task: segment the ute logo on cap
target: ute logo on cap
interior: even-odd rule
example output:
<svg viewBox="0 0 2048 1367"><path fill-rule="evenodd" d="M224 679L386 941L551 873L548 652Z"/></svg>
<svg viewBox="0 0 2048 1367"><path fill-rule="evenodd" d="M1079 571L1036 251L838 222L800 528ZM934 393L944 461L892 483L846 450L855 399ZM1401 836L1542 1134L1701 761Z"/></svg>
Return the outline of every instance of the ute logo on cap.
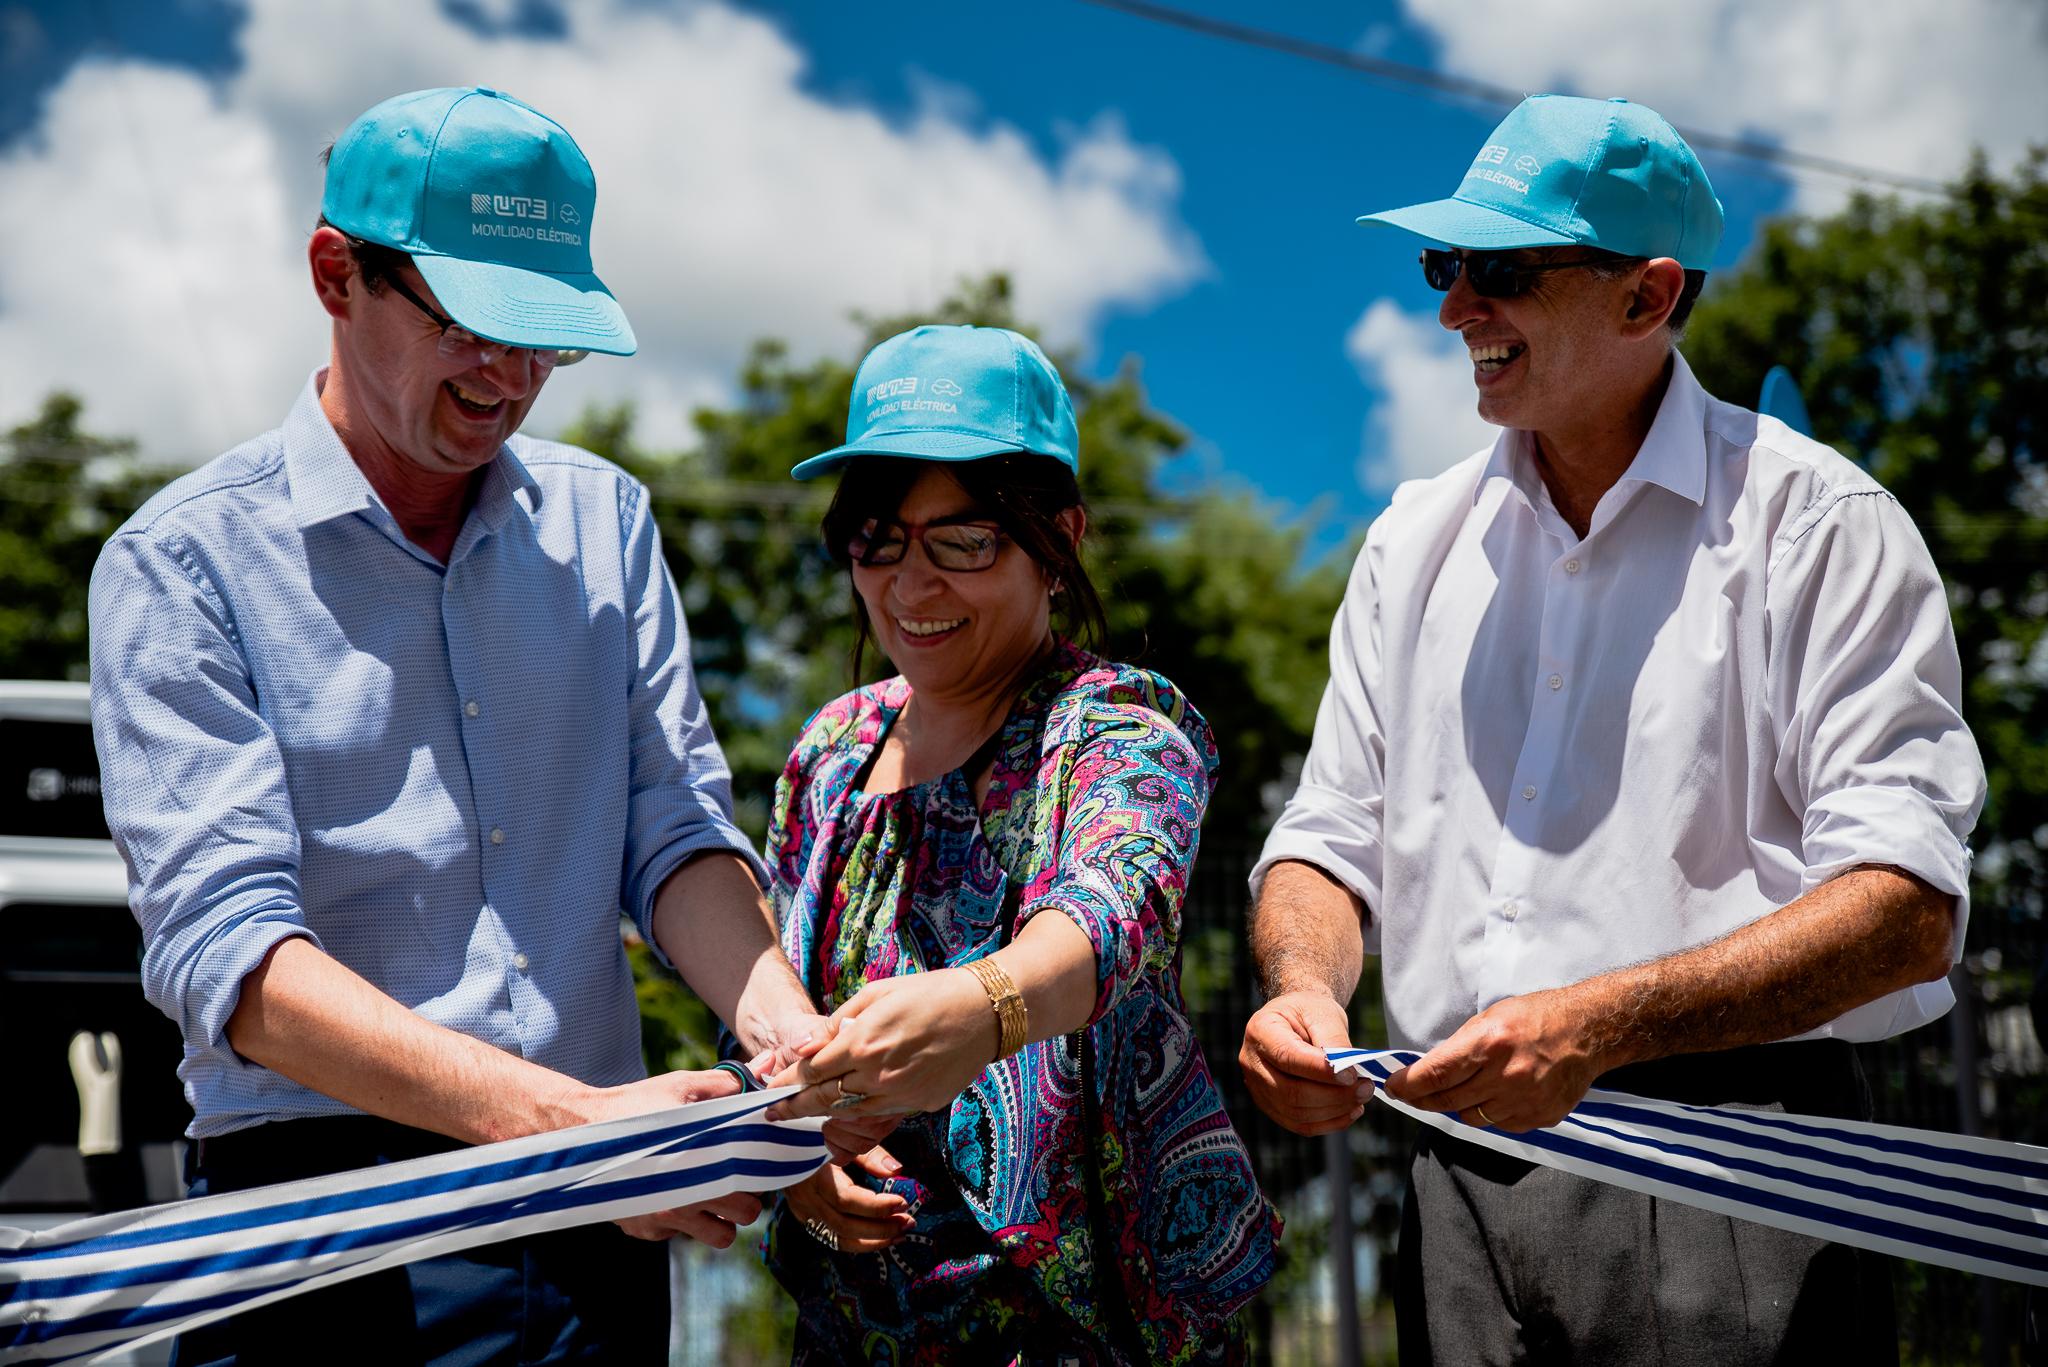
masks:
<svg viewBox="0 0 2048 1367"><path fill-rule="evenodd" d="M545 219L550 216L550 205L546 199L526 196L478 194L470 195L471 211L476 214L491 213L501 217Z"/></svg>
<svg viewBox="0 0 2048 1367"><path fill-rule="evenodd" d="M585 241L580 234L546 225L554 210L549 200L535 196L471 193L469 198L472 215L519 220L539 220L541 227L522 222L503 223L493 221L471 222L471 236L529 240L581 247ZM580 215L573 205L565 201L559 207L561 222L574 225L580 221Z"/></svg>
<svg viewBox="0 0 2048 1367"><path fill-rule="evenodd" d="M957 404L947 401L947 397L963 392L961 386L949 379L940 379L930 384L928 392L942 397L923 399L913 398L922 382L919 376L896 378L873 385L866 390L867 410L865 421L871 425L879 419L897 413L931 413L954 414L958 412Z"/></svg>

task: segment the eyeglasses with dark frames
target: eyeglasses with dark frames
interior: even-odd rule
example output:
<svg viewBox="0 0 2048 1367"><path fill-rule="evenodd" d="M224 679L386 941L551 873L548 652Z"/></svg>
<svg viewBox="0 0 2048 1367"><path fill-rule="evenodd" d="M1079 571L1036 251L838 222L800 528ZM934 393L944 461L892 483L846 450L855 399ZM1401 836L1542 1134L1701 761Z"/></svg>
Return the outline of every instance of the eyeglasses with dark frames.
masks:
<svg viewBox="0 0 2048 1367"><path fill-rule="evenodd" d="M444 358L471 366L488 365L515 350L529 350L536 366L544 370L578 363L591 354L586 350L563 350L544 348L524 348L480 338L430 305L394 273L386 276L384 281L441 329L437 350Z"/></svg>
<svg viewBox="0 0 2048 1367"><path fill-rule="evenodd" d="M1615 259L1601 256L1580 258L1567 261L1534 263L1519 261L1504 252L1426 249L1419 254L1424 275L1431 288L1448 293L1462 273L1469 280L1475 294L1488 298L1510 298L1524 293L1534 285L1535 277L1546 272L1602 265Z"/></svg>
<svg viewBox="0 0 2048 1367"><path fill-rule="evenodd" d="M904 560L911 539L919 541L929 562L938 569L962 573L986 571L996 563L1002 542L1007 539L998 524L968 517L957 520L944 518L923 522L872 519L850 537L844 551L853 562L866 567L894 565Z"/></svg>

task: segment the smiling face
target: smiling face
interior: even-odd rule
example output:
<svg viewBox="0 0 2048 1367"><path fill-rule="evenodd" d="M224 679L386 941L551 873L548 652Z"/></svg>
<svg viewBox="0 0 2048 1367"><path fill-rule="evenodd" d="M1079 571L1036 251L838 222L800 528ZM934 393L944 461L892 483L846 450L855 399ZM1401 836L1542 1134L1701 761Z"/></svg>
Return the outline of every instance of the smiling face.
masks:
<svg viewBox="0 0 2048 1367"><path fill-rule="evenodd" d="M484 365L469 364L440 354L440 327L393 288L359 289L336 329L336 360L344 368L351 404L361 420L382 444L420 469L433 474L465 474L491 461L505 440L519 429L549 374L549 367L535 363L533 351L513 349ZM398 268L402 279L432 308L441 306L410 264Z"/></svg>
<svg viewBox="0 0 2048 1367"><path fill-rule="evenodd" d="M983 570L949 570L934 564L923 541L953 540L961 551L996 524L991 509L980 507L943 465L931 464L919 473L896 510L894 522L912 527L899 559L888 565L851 564L852 579L880 647L916 691L930 699L969 698L1012 685L1050 644L1050 575L1009 536L997 534L993 563ZM874 519L861 529L871 537L890 535L889 527Z"/></svg>
<svg viewBox="0 0 2048 1367"><path fill-rule="evenodd" d="M1462 336L1472 361L1478 413L1485 421L1506 427L1545 433L1572 430L1634 390L1642 361L1642 331L1630 318L1639 270L1615 276L1568 268L1531 276L1527 291L1505 299L1480 296L1462 273L1445 295L1439 314L1440 324ZM1515 261L1532 265L1571 259L1575 249L1528 249L1505 254Z"/></svg>

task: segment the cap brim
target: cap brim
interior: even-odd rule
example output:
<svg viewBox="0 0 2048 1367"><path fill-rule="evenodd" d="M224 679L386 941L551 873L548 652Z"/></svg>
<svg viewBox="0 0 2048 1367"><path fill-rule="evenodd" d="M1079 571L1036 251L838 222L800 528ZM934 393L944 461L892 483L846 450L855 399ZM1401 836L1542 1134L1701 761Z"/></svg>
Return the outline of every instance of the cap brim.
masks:
<svg viewBox="0 0 2048 1367"><path fill-rule="evenodd" d="M490 262L473 261L421 253L411 258L448 315L478 337L519 347L594 351L617 355L632 355L638 343L622 309L595 274L551 275Z"/></svg>
<svg viewBox="0 0 2048 1367"><path fill-rule="evenodd" d="M1449 246L1473 249L1503 249L1574 244L1578 239L1551 229L1540 227L1493 208L1454 197L1362 216L1356 220L1361 224L1379 224L1402 229Z"/></svg>
<svg viewBox="0 0 2048 1367"><path fill-rule="evenodd" d="M805 460L791 469L792 477L801 480L815 478L861 456L890 456L946 462L966 461L1023 451L1017 444L998 441L983 435L931 429L913 429L894 432L872 433L857 442L846 444Z"/></svg>

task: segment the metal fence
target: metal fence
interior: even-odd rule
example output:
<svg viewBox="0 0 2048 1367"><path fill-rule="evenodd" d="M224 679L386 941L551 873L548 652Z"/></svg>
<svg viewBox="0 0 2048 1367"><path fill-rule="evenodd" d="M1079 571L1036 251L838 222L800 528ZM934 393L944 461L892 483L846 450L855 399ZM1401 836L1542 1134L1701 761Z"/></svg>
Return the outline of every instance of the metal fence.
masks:
<svg viewBox="0 0 2048 1367"><path fill-rule="evenodd" d="M1284 1365L1393 1360L1392 1311L1382 1290L1397 1227L1408 1123L1387 1107L1371 1106L1353 1130L1323 1139L1307 1139L1280 1128L1255 1107L1236 1059L1247 1019L1262 1001L1245 945L1246 880L1258 850L1209 842L1199 859L1183 914L1183 981L1195 1027L1234 1122L1250 1148L1262 1185L1286 1218L1280 1273L1250 1310L1258 1360ZM1367 983L1359 993L1353 1037L1368 1041L1377 1022L1377 984Z"/></svg>
<svg viewBox="0 0 2048 1367"><path fill-rule="evenodd" d="M1390 1278L1412 1123L1385 1106L1368 1106L1364 1119L1332 1145L1279 1130L1252 1106L1235 1063L1244 1023L1260 1000L1244 947L1245 879L1257 851L1205 847L1184 914L1190 993L1198 1033L1264 1181L1289 1218L1284 1272L1253 1311L1262 1361L1285 1364L1391 1363L1394 1355ZM2029 997L2048 956L2048 936L2040 917L1978 907L1973 909L1964 961L1951 977L1960 1004L1947 1018L1898 1038L1859 1048L1882 1123L2048 1144L2048 1065L2029 1010ZM2017 1361L2023 1293L2017 1285L1900 1260L1894 1266L1903 1358L1908 1364L2008 1364ZM1368 980L1354 1005L1354 1037L1362 1043L1384 1043L1375 982ZM1328 1179L1332 1167L1347 1177L1341 1184Z"/></svg>

